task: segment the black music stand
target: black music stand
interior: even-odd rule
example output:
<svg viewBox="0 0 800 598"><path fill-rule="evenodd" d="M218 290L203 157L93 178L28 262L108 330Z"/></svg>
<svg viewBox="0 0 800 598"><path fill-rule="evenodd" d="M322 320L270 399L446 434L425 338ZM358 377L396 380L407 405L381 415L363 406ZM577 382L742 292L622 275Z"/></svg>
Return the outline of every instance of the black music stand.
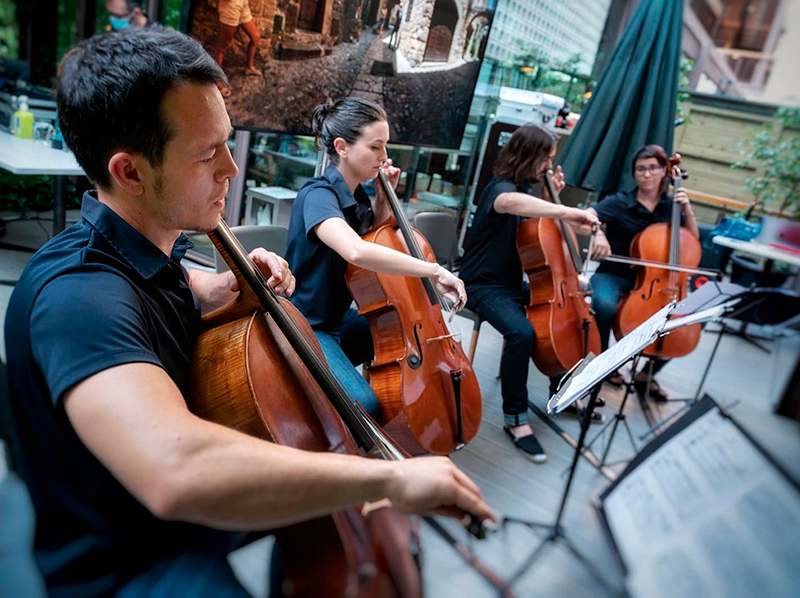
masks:
<svg viewBox="0 0 800 598"><path fill-rule="evenodd" d="M630 378L626 384L623 398L618 409L591 440L587 443L587 450L606 433L607 429L612 426L610 434L605 446L600 462L601 466L612 465L605 462L608 455L617 430L620 424L622 424L630 441L635 454L638 454L638 448L632 431L628 423L626 415L624 411L628 398L635 392L634 387L634 383L635 373L642 354L636 354L633 359L633 363L631 369L634 374Z"/></svg>
<svg viewBox="0 0 800 598"><path fill-rule="evenodd" d="M566 377L558 391L548 402L548 412L557 414L579 399L589 395L589 401L582 418L579 436L557 514L553 522L539 522L510 517L503 517L501 525L520 523L532 529L546 530L546 534L507 582L510 588L535 562L542 553L544 548L551 543L561 542L574 557L609 591L613 591L611 585L569 539L562 525L562 520L579 459L584 449L584 442L591 423L591 418L601 386L608 375L642 350L658 337L667 322L667 315L674 306L674 303L663 308L614 346L597 357L591 356L584 360Z"/></svg>
<svg viewBox="0 0 800 598"><path fill-rule="evenodd" d="M670 312L669 317L675 319L719 306L736 303L735 299L747 291L742 286L712 281L707 283L680 303ZM638 363L643 356L640 352L633 357L632 375L626 386L625 393L617 411L613 416L587 445L587 449L602 437L609 427L613 425L604 449L601 464L605 466L607 458L617 430L621 422L625 429L634 451L634 455L638 453L638 448L624 411L628 398L635 392L633 386ZM646 417L649 407L640 395L640 403ZM651 429L648 434L652 433L653 428L660 424L650 423ZM674 401L692 401L692 399L670 399ZM651 371L647 381L648 388L652 377ZM652 416L647 418L649 424Z"/></svg>
<svg viewBox="0 0 800 598"><path fill-rule="evenodd" d="M720 294L728 294L728 309L718 317L738 320L746 324L770 325L776 326L795 318L800 311L800 294L784 289L771 287L746 289L738 285L730 283L707 283L702 289L712 284L720 287ZM678 417L700 400L701 393L723 337L727 331L724 324L720 331L714 331L718 336L694 396L688 399L683 407L651 428L640 440L643 440L671 421Z"/></svg>

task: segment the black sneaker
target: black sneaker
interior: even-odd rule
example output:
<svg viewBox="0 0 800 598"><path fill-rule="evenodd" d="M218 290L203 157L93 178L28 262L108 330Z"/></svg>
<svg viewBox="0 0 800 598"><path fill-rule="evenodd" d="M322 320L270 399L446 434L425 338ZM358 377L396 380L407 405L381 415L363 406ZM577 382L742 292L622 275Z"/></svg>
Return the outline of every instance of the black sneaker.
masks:
<svg viewBox="0 0 800 598"><path fill-rule="evenodd" d="M527 458L536 463L540 464L546 462L547 457L542 447L533 433L529 435L517 438L508 426L504 426L504 430L511 439L514 445L524 453Z"/></svg>

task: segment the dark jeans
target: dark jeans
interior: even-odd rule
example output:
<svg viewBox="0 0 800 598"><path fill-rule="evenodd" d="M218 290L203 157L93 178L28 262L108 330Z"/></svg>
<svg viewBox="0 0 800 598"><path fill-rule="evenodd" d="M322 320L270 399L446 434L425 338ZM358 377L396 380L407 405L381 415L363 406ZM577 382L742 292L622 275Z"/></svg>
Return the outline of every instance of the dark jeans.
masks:
<svg viewBox="0 0 800 598"><path fill-rule="evenodd" d="M592 307L595 313L595 318L601 339L602 351L608 350L611 331L616 314L618 305L624 296L634 288L636 282L635 278L628 278L606 273L596 273L591 277L592 295ZM657 373L667 364L669 360L653 359L653 374Z"/></svg>
<svg viewBox="0 0 800 598"><path fill-rule="evenodd" d="M468 300L467 307L476 312L504 336L505 345L501 358L500 371L504 418L506 425L519 425L528 423L528 398L527 383L529 363L535 340L535 333L526 316L525 309L529 302L530 290L527 282L523 282L519 289L493 284L474 284L467 287ZM558 384L558 378L551 379L551 392L554 383Z"/></svg>

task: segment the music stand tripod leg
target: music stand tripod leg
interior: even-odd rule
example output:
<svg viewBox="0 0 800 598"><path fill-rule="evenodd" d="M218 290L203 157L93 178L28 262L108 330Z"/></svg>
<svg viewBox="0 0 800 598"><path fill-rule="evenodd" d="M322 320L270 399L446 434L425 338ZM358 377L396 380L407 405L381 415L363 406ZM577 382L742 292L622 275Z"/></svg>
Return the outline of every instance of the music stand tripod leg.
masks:
<svg viewBox="0 0 800 598"><path fill-rule="evenodd" d="M531 528L547 529L548 533L541 539L539 543L508 581L509 587L519 579L538 559L547 545L560 541L566 546L569 551L605 588L612 590L612 586L580 551L568 540L562 525L562 521L569 494L591 422L591 417L603 382L599 382L590 393L590 398L581 420L581 429L570 467L568 477L562 495L557 515L553 523L549 524L543 522L527 521L515 518L503 518L501 525L509 523L520 523Z"/></svg>
<svg viewBox="0 0 800 598"><path fill-rule="evenodd" d="M600 461L601 465L607 465L606 460L615 436L619 423L622 422L627 432L633 448L634 454L638 453L638 448L635 442L624 411L628 399L633 390L633 375L626 385L626 389L619 407L617 411L592 440L587 444L587 448L591 447L605 432L610 425L613 425L610 435L606 444ZM641 354L637 354L634 358L632 366L632 372L636 371Z"/></svg>
<svg viewBox="0 0 800 598"><path fill-rule="evenodd" d="M701 379L698 385L697 390L694 396L686 401L683 407L660 422L656 426L639 437L639 440L644 440L655 433L655 431L663 427L681 415L695 404L699 400L701 392L704 386L712 364L715 357L723 335L720 330L718 335ZM724 323L721 324L724 328Z"/></svg>

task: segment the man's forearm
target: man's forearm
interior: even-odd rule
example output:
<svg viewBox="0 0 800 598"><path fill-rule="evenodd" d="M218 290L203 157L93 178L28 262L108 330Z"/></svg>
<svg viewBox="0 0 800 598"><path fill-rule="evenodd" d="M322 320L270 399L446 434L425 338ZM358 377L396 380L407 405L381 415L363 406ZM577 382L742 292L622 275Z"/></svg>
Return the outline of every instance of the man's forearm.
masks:
<svg viewBox="0 0 800 598"><path fill-rule="evenodd" d="M196 269L189 269L189 283L192 289L200 301L202 314L208 313L234 300L238 293L229 290L234 278L232 272L228 271L220 274L208 272Z"/></svg>
<svg viewBox="0 0 800 598"><path fill-rule="evenodd" d="M208 440L202 440L178 472L176 499L164 514L166 518L195 522L215 528L246 531L271 529L386 497L394 476L392 466L386 462L330 453L311 453L264 442L209 423L215 429Z"/></svg>

